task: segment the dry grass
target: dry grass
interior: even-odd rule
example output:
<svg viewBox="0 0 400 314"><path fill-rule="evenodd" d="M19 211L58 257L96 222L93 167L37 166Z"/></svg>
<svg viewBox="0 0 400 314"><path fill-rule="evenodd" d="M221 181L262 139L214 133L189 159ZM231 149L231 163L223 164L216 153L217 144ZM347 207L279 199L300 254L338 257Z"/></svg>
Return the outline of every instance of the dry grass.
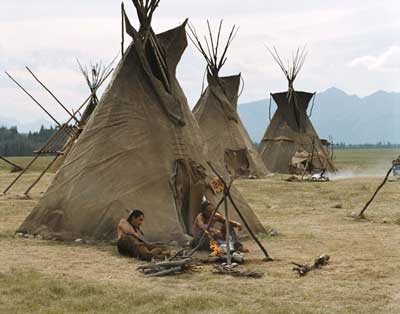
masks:
<svg viewBox="0 0 400 314"><path fill-rule="evenodd" d="M271 263L260 263L261 255L252 242L245 243L251 250L246 268L265 271L265 277L261 279L237 279L212 275L210 266L204 267L198 272L175 277L155 279L146 279L134 269L139 262L118 256L114 247L106 244L92 245L70 244L15 238L13 234L15 229L27 215L45 189L52 175L46 176L44 181L33 192L33 200L18 200L15 196L23 191L36 174L31 172L10 195L0 197L0 313L232 313L400 313L400 276L398 269L400 253L396 246L400 241L399 222L400 217L398 192L399 182L389 182L367 213L368 220L360 221L349 217L351 212L360 210L380 181L380 177L368 177L334 181L327 183L291 183L283 181L280 175L263 180L241 181L237 184L265 225L273 226L280 234L276 237L267 237L262 239L276 261ZM322 269L311 272L305 278L298 278L291 270L290 261L309 262L321 254L331 254L331 263ZM338 157L337 163L360 169L378 159L378 153L367 152L371 159L366 159L361 163L349 163L351 153L347 152ZM0 172L0 188L4 188L15 174Z"/></svg>

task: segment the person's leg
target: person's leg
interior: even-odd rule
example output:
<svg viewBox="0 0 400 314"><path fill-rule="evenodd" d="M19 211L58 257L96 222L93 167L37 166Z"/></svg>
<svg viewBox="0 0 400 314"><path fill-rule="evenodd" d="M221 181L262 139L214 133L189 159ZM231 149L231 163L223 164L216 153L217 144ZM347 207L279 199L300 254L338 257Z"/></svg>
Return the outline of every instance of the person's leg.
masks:
<svg viewBox="0 0 400 314"><path fill-rule="evenodd" d="M135 257L137 257L135 246L135 239L131 236L123 236L118 240L117 244L117 248L120 254L124 256Z"/></svg>
<svg viewBox="0 0 400 314"><path fill-rule="evenodd" d="M151 250L144 244L139 244L135 246L135 252L137 256L137 258L148 261L152 261L151 260L154 256L152 250Z"/></svg>
<svg viewBox="0 0 400 314"><path fill-rule="evenodd" d="M210 248L210 240L208 236L203 234L205 233L204 232L203 230L200 230L194 237L190 244L191 247L194 248L198 246L199 244L199 250L209 250ZM204 237L202 236L204 235Z"/></svg>

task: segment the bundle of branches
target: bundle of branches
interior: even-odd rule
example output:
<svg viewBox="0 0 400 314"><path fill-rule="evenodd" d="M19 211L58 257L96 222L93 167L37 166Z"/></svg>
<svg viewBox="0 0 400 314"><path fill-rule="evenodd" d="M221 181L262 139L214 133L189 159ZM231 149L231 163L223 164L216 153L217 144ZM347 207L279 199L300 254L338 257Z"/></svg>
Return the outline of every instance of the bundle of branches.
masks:
<svg viewBox="0 0 400 314"><path fill-rule="evenodd" d="M330 256L328 255L321 255L321 256L314 260L314 262L310 265L303 265L292 262L293 265L295 265L292 270L298 272L299 276L305 276L306 274L314 269L319 268L328 264L329 262Z"/></svg>
<svg viewBox="0 0 400 314"><path fill-rule="evenodd" d="M219 73L221 69L227 61L227 52L238 32L238 28L234 25L231 30L227 39L225 46L219 51L220 46L221 42L221 33L223 22L221 19L218 30L216 38L213 35L209 21L207 21L208 30L209 34L209 39L204 35L205 46L201 43L200 37L197 33L195 28L193 25L189 25L189 29L188 36L198 51L202 54L205 59L207 63L207 69L210 75L217 79L219 78ZM222 51L222 54L219 52Z"/></svg>
<svg viewBox="0 0 400 314"><path fill-rule="evenodd" d="M83 128L92 113L96 107L99 101L96 92L101 85L108 76L113 72L113 65L116 59L115 57L108 65L103 65L102 61L92 64L91 62L89 69L86 66L82 66L79 60L77 60L80 70L90 90L91 94L88 105L85 110L79 122L79 127Z"/></svg>
<svg viewBox="0 0 400 314"><path fill-rule="evenodd" d="M182 273L186 271L193 269L195 262L189 257L179 260L155 262L147 263L149 264L139 266L137 269L141 271L145 274L145 277L157 277L169 275Z"/></svg>
<svg viewBox="0 0 400 314"><path fill-rule="evenodd" d="M266 47L275 61L279 66L285 75L287 79L289 84L288 91L288 98L290 102L290 100L294 91L294 87L293 84L304 64L305 60L307 56L307 52L306 47L302 48L303 49L298 48L295 54L293 54L291 62L288 59L287 63L287 67L280 57L279 53L275 47L273 47L273 50L268 47Z"/></svg>
<svg viewBox="0 0 400 314"><path fill-rule="evenodd" d="M241 271L228 266L218 265L214 265L214 269L213 274L226 275L228 275L236 277L242 277L259 278L263 277L264 273L257 271Z"/></svg>

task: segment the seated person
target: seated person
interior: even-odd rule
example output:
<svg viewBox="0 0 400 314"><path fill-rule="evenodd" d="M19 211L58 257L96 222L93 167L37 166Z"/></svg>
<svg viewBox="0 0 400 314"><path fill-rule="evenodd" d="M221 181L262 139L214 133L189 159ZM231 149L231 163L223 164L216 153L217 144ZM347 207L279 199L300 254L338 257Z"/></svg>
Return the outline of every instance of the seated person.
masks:
<svg viewBox="0 0 400 314"><path fill-rule="evenodd" d="M118 238L117 247L120 254L126 256L133 257L144 260L149 261L154 257L159 258L163 258L168 255L164 248L160 246L149 244L143 239L143 233L140 228L144 220L144 213L139 210L132 210L127 219L121 219L119 223L117 228Z"/></svg>
<svg viewBox="0 0 400 314"><path fill-rule="evenodd" d="M211 216L215 208L216 207L209 202L205 200L201 205L200 212L195 219L193 226L194 239L192 241L190 246L195 247L199 245L199 249L204 250L210 250L210 238L218 242L222 241L226 242L226 230L225 219L223 215L218 212L216 212L211 222L210 221ZM239 232L243 229L242 225L238 222L230 220L230 235L234 243L234 249L237 251L246 251L243 246L238 240L237 235L234 229L235 227ZM218 221L223 226L219 229L214 226ZM208 232L208 235L203 236L204 232L207 230L209 223L210 225Z"/></svg>

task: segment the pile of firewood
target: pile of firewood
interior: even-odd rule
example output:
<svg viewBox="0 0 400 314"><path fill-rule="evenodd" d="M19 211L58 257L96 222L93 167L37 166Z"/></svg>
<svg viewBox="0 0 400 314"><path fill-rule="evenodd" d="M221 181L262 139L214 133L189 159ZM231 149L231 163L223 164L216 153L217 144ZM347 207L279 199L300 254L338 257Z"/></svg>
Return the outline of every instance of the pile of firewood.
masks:
<svg viewBox="0 0 400 314"><path fill-rule="evenodd" d="M194 267L194 261L189 257L183 259L170 261L152 262L148 263L148 264L137 267L137 269L143 272L146 277L158 277L168 275L178 274L189 270Z"/></svg>

